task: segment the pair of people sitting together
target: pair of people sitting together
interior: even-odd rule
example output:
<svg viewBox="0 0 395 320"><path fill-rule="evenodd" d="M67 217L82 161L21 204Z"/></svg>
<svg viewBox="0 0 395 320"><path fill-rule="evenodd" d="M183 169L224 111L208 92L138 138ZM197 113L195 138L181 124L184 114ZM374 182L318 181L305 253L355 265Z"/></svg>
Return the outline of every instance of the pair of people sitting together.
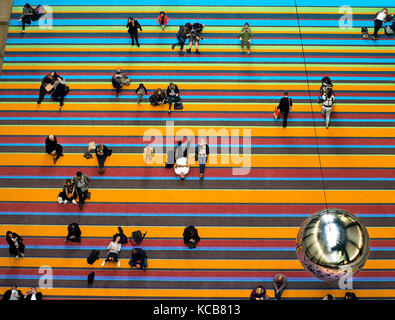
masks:
<svg viewBox="0 0 395 320"><path fill-rule="evenodd" d="M170 115L172 105L175 104L174 109L182 109L182 104L181 99L179 93L180 93L179 89L177 85L173 83L170 83L166 91L166 93L161 89L160 88L156 89L152 95L150 96L149 100L152 106L156 106L168 103L169 107L168 112Z"/></svg>
<svg viewBox="0 0 395 320"><path fill-rule="evenodd" d="M39 97L37 101L37 105L41 103L47 93L51 94L52 100L60 103L59 110L61 110L64 104L64 100L65 96L69 93L70 89L66 84L66 80L53 71L45 76L42 81L40 88Z"/></svg>
<svg viewBox="0 0 395 320"><path fill-rule="evenodd" d="M88 189L91 178L84 173L78 171L75 176L71 179L67 179L63 187L63 189L58 195L58 203L62 203L65 204L69 203L78 204L81 209L83 208L83 205L86 199L89 198L89 194ZM78 195L78 203L76 200Z"/></svg>

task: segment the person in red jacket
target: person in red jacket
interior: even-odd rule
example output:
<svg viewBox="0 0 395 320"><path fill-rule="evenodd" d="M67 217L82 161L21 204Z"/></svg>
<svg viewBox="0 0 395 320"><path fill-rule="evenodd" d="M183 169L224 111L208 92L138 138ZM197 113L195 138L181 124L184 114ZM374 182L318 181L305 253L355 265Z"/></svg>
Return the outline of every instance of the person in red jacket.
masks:
<svg viewBox="0 0 395 320"><path fill-rule="evenodd" d="M163 32L165 28L165 27L170 20L166 15L164 11L161 11L159 14L158 18L157 18L156 22L161 25L162 29Z"/></svg>

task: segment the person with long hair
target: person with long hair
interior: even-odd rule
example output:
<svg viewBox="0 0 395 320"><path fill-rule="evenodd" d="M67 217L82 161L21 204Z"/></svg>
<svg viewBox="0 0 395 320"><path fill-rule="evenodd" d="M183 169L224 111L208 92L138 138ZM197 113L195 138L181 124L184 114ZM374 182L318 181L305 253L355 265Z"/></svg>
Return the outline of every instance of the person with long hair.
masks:
<svg viewBox="0 0 395 320"><path fill-rule="evenodd" d="M104 266L107 261L111 261L118 262L118 267L120 267L119 253L120 253L122 246L121 242L120 244L121 237L118 235L114 240L110 242L107 248L108 249L108 253L106 258L104 262L103 260L102 266Z"/></svg>
<svg viewBox="0 0 395 320"><path fill-rule="evenodd" d="M167 24L170 20L167 15L166 15L164 11L160 11L159 16L157 18L156 23L160 24L160 25L162 29L162 31L164 31Z"/></svg>
<svg viewBox="0 0 395 320"><path fill-rule="evenodd" d="M33 15L33 7L28 3L26 3L23 8L22 15L20 19L17 21L22 22L22 28L21 32L24 33L25 33L25 28L26 24L30 25L31 23L31 19Z"/></svg>
<svg viewBox="0 0 395 320"><path fill-rule="evenodd" d="M15 256L17 260L21 257L24 257L25 246L23 243L23 238L16 233L15 232L7 231L6 236L6 240L9 245L9 253Z"/></svg>
<svg viewBox="0 0 395 320"><path fill-rule="evenodd" d="M160 105L166 103L166 95L164 91L160 88L159 88L154 91L154 92L149 98L151 105L155 106Z"/></svg>
<svg viewBox="0 0 395 320"><path fill-rule="evenodd" d="M328 93L324 93L322 97L323 105L322 103L322 108L321 112L324 117L325 115L325 121L326 129L328 129L329 125L331 112L332 110L332 106L334 102L335 98L331 89Z"/></svg>
<svg viewBox="0 0 395 320"><path fill-rule="evenodd" d="M209 153L209 146L205 138L201 138L195 150L195 160L197 160L199 164L200 172L200 179L202 180L204 177L204 173L207 160Z"/></svg>

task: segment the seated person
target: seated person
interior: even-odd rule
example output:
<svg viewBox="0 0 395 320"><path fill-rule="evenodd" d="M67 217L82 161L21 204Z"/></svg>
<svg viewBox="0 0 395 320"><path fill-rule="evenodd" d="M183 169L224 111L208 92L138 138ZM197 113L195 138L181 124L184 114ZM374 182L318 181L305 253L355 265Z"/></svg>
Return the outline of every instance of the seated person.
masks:
<svg viewBox="0 0 395 320"><path fill-rule="evenodd" d="M287 281L287 277L283 274L279 273L278 275L277 273L273 279L273 286L275 297L276 300L280 300L283 292L286 287Z"/></svg>
<svg viewBox="0 0 395 320"><path fill-rule="evenodd" d="M148 145L144 148L143 158L145 163L150 164L152 164L153 160L152 156L154 153L154 148L152 146Z"/></svg>
<svg viewBox="0 0 395 320"><path fill-rule="evenodd" d="M63 149L62 145L59 144L58 145L56 136L52 135L50 135L46 138L45 142L45 146L46 150L47 153L52 155L53 157L54 164L56 164L57 160L62 156L63 156Z"/></svg>
<svg viewBox="0 0 395 320"><path fill-rule="evenodd" d="M23 300L24 295L23 294L20 289L19 291L16 284L12 284L11 289L7 290L4 294L2 298L3 301Z"/></svg>
<svg viewBox="0 0 395 320"><path fill-rule="evenodd" d="M78 224L77 223L73 223L68 226L68 234L66 239L65 242L70 242L68 241L75 242L81 242L81 231Z"/></svg>
<svg viewBox="0 0 395 320"><path fill-rule="evenodd" d="M197 243L200 241L200 238L198 234L198 230L192 225L189 226L184 229L184 231L183 236L185 245L187 245L190 249L195 248L196 248Z"/></svg>
<svg viewBox="0 0 395 320"><path fill-rule="evenodd" d="M65 182L62 192L59 193L58 198L58 203L62 203L66 204L70 202L74 204L77 204L76 200L77 196L77 193L75 189L75 185L73 184L72 183L71 179L67 179Z"/></svg>
<svg viewBox="0 0 395 320"><path fill-rule="evenodd" d="M176 175L179 175L181 180L184 180L186 175L189 173L189 167L188 160L186 157L182 157L177 159L174 168L174 172L175 170Z"/></svg>
<svg viewBox="0 0 395 320"><path fill-rule="evenodd" d="M55 83L55 82L59 77L59 75L55 72L53 71L45 76L42 81L40 88L39 95L39 97L37 101L37 105L38 103L39 105L44 98L46 93L52 93L53 91L53 86Z"/></svg>
<svg viewBox="0 0 395 320"><path fill-rule="evenodd" d="M140 248L134 248L132 251L131 257L129 263L129 264L131 267L131 268L135 267L138 269L145 270L148 265L147 262L147 256L144 250Z"/></svg>
<svg viewBox="0 0 395 320"><path fill-rule="evenodd" d="M66 85L66 80L58 76L53 86L53 91L51 97L54 101L60 102L59 110L61 110L64 104L64 97L68 94L69 90L69 89Z"/></svg>
<svg viewBox="0 0 395 320"><path fill-rule="evenodd" d="M99 166L99 171L97 172L101 175L105 172L104 165L106 158L112 154L112 150L107 148L108 147L102 144L98 144L95 149L95 151L97 158Z"/></svg>
<svg viewBox="0 0 395 320"><path fill-rule="evenodd" d="M122 246L120 242L121 238L120 236L117 236L116 239L110 242L107 248L109 250L107 256L107 257L104 262L103 260L102 266L104 266L107 261L118 261L118 267L120 267L119 255Z"/></svg>
<svg viewBox="0 0 395 320"><path fill-rule="evenodd" d="M24 300L42 300L42 296L43 296L41 292L37 292L37 291L36 287L31 287L31 290L26 292L24 298Z"/></svg>
<svg viewBox="0 0 395 320"><path fill-rule="evenodd" d="M252 291L250 296L250 300L268 300L269 298L266 294L266 289L262 286L258 286Z"/></svg>
<svg viewBox="0 0 395 320"><path fill-rule="evenodd" d="M164 91L162 89L158 88L159 89L156 89L154 93L150 96L149 100L150 100L151 105L155 106L160 105L166 103L166 95Z"/></svg>
<svg viewBox="0 0 395 320"><path fill-rule="evenodd" d="M117 68L112 77L112 82L113 86L116 90L116 98L120 97L119 96L119 93L124 84L128 85L129 82L130 84L130 80L128 78L123 71L119 68ZM129 81L126 81L127 78Z"/></svg>
<svg viewBox="0 0 395 320"><path fill-rule="evenodd" d="M168 113L170 113L172 104L176 102L180 102L181 100L180 96L179 95L179 90L177 85L173 83L170 83L167 89L167 97L169 106Z"/></svg>

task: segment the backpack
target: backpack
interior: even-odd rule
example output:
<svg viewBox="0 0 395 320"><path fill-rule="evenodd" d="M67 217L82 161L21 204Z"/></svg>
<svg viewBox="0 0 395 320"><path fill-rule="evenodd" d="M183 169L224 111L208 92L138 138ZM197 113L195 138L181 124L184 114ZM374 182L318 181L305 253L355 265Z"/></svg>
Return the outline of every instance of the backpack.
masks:
<svg viewBox="0 0 395 320"><path fill-rule="evenodd" d="M181 110L183 109L183 105L181 101L176 101L174 104L174 110Z"/></svg>
<svg viewBox="0 0 395 320"><path fill-rule="evenodd" d="M115 240L119 235L121 239L120 238L120 243L123 244L124 244L128 243L128 239L126 235L124 233L122 228L120 227L118 227L119 233L118 233L114 235L113 236L113 241L115 241Z"/></svg>
<svg viewBox="0 0 395 320"><path fill-rule="evenodd" d="M45 12L45 10L43 6L39 5L33 10L33 16L32 14L31 20L34 21L38 20Z"/></svg>
<svg viewBox="0 0 395 320"><path fill-rule="evenodd" d="M361 27L361 34L362 38L365 38L363 39L369 38L368 28L366 27Z"/></svg>
<svg viewBox="0 0 395 320"><path fill-rule="evenodd" d="M88 264L91 264L92 265L95 261L99 259L99 257L100 251L96 250L92 250L89 255L87 259Z"/></svg>
<svg viewBox="0 0 395 320"><path fill-rule="evenodd" d="M147 232L146 231L143 235L140 230L138 230L133 232L132 233L132 238L131 236L130 241L132 245L132 246L136 246L140 244L146 236ZM135 243L134 245L132 239L133 239Z"/></svg>
<svg viewBox="0 0 395 320"><path fill-rule="evenodd" d="M88 280L88 284L92 284L94 282L95 272L90 272L92 273L89 273L87 280Z"/></svg>

